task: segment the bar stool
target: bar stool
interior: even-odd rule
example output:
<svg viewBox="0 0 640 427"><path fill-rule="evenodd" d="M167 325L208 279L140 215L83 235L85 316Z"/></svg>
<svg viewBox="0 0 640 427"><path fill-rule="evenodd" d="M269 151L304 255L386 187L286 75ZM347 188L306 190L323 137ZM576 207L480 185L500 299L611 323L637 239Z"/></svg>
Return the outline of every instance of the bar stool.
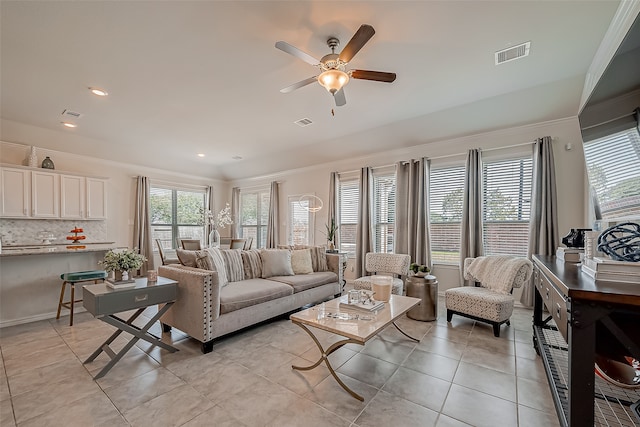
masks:
<svg viewBox="0 0 640 427"><path fill-rule="evenodd" d="M82 302L83 299L75 300L75 285L82 282L91 282L98 283L98 281L103 280L107 277L107 272L103 270L96 270L92 271L88 271L64 273L59 276L63 281L60 296L56 319L60 319L61 308L64 307L70 310L70 321L69 325L73 326L74 304L78 302ZM71 285L71 295L69 301L63 301L67 283Z"/></svg>

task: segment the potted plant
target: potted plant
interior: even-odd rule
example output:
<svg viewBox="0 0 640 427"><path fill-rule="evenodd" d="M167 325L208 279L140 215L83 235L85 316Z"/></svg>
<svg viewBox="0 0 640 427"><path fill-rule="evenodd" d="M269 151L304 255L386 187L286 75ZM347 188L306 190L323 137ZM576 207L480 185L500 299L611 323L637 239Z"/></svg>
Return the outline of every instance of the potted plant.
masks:
<svg viewBox="0 0 640 427"><path fill-rule="evenodd" d="M129 279L129 271L133 270L137 270L142 267L143 263L148 259L139 253L136 247L134 250L124 249L126 250L111 250L106 253L103 260L98 262L108 272L115 272L115 278L116 282L133 281Z"/></svg>
<svg viewBox="0 0 640 427"><path fill-rule="evenodd" d="M426 265L421 265L416 263L412 263L409 268L412 273L413 271L413 275L420 277L424 277L425 276L430 272L430 268Z"/></svg>
<svg viewBox="0 0 640 427"><path fill-rule="evenodd" d="M335 223L335 219L332 219L330 223L325 225L326 227L326 235L328 243L329 250L334 251L335 249L335 241L336 233L338 229L338 225Z"/></svg>

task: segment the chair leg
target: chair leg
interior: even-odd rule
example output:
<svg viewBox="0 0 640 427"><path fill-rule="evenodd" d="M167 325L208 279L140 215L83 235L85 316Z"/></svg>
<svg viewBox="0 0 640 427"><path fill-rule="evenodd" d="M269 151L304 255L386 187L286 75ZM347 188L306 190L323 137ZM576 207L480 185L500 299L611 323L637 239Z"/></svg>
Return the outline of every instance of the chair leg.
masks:
<svg viewBox="0 0 640 427"><path fill-rule="evenodd" d="M71 283L71 290L70 309L70 321L69 325L72 326L73 324L74 309L75 297L75 283Z"/></svg>
<svg viewBox="0 0 640 427"><path fill-rule="evenodd" d="M211 340L201 344L201 349L203 354L207 354L213 351L213 340Z"/></svg>
<svg viewBox="0 0 640 427"><path fill-rule="evenodd" d="M56 319L58 319L60 318L62 303L63 305L63 300L67 282L65 281L64 280L62 284L61 291L59 301L59 306L58 304Z"/></svg>
<svg viewBox="0 0 640 427"><path fill-rule="evenodd" d="M505 322L507 326L510 326L510 320L508 320Z"/></svg>
<svg viewBox="0 0 640 427"><path fill-rule="evenodd" d="M493 323L493 330L495 338L500 336L500 324L496 323Z"/></svg>
<svg viewBox="0 0 640 427"><path fill-rule="evenodd" d="M451 310L447 310L447 322L451 322L452 319L453 313Z"/></svg>

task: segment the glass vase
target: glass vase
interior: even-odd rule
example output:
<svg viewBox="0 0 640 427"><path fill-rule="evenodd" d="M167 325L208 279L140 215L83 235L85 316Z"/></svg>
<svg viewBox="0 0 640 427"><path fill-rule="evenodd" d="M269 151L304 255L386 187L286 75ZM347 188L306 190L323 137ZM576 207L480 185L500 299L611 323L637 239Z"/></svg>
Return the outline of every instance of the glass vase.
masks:
<svg viewBox="0 0 640 427"><path fill-rule="evenodd" d="M209 237L209 247L214 247L219 248L220 246L220 235L217 229L214 229L210 232Z"/></svg>

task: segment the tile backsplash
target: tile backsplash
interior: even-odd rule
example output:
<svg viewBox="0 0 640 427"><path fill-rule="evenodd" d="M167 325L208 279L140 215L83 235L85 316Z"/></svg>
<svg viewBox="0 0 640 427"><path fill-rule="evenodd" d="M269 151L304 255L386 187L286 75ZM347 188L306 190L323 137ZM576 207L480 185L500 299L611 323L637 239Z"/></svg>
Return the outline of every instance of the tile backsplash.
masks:
<svg viewBox="0 0 640 427"><path fill-rule="evenodd" d="M69 232L76 227L84 229L83 235L87 237L83 242L90 243L103 242L107 242L107 225L106 221L85 221L81 220L73 221L66 220L30 219L2 219L0 222L0 237L2 240L2 246L29 245L42 244L42 239L38 234L45 231L52 233L55 239L51 241L51 244L65 244L69 242L66 237L74 234Z"/></svg>

